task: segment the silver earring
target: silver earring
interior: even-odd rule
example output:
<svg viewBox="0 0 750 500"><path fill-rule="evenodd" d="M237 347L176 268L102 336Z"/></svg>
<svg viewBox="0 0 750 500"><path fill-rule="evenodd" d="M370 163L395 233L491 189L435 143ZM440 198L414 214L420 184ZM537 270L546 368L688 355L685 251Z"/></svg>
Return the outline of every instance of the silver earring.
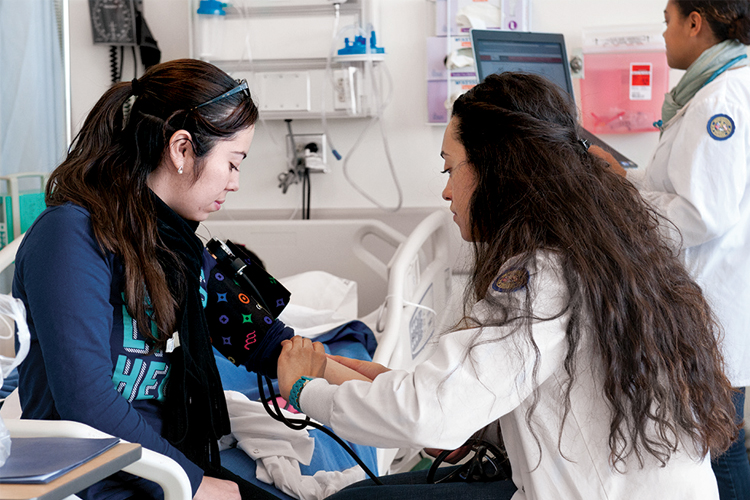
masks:
<svg viewBox="0 0 750 500"><path fill-rule="evenodd" d="M181 166L183 165L179 166L178 170L178 174L182 174L183 172L183 166Z"/></svg>

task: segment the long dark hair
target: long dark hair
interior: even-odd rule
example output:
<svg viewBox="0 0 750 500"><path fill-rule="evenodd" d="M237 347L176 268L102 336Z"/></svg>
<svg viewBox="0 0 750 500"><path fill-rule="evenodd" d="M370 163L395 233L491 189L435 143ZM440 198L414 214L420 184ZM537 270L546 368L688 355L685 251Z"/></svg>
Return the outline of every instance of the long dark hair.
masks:
<svg viewBox="0 0 750 500"><path fill-rule="evenodd" d="M218 141L227 139L254 124L259 113L252 100L241 92L210 105L195 107L235 87L238 83L214 65L197 60L183 59L152 66L138 81L114 84L99 100L89 114L62 164L52 173L46 189L46 204L52 206L72 202L88 209L96 239L103 249L121 257L125 272L125 298L130 313L140 325L148 325L153 319L159 332L154 337L148 327L140 331L161 348L175 328L177 305L180 299L171 293L162 266L171 264L180 269L180 262L160 263L156 255L172 255L159 239L154 204L147 182L149 174L156 169L165 156L170 136L180 128L190 132L196 160L194 178L201 176L204 158ZM127 117L123 109L134 94L135 98Z"/></svg>
<svg viewBox="0 0 750 500"><path fill-rule="evenodd" d="M720 42L729 39L736 39L744 45L750 45L750 1L746 0L673 0L684 18L693 12L699 13L708 23L713 33Z"/></svg>
<svg viewBox="0 0 750 500"><path fill-rule="evenodd" d="M730 383L725 376L717 339L719 328L698 285L693 281L659 231L659 218L629 182L611 171L607 164L588 152L579 140L575 107L568 95L540 76L508 73L491 76L455 101L452 114L456 124L456 138L466 150L468 164L476 174L476 186L470 205L470 225L473 229L474 264L465 307L480 299L493 300L487 289L509 259L529 266L540 251L550 251L558 255L568 294L566 311L571 315L566 330L568 349L564 365L569 378L565 398L565 417L570 409L570 394L576 374L576 353L584 335L592 335L595 355L602 361L604 395L611 410L609 442L611 464L616 465L634 453L642 465L645 451L666 464L684 434L703 452L726 450L737 431ZM515 333L529 332L533 316L529 299L520 315L506 308L493 320L494 324L516 326ZM536 399L526 415L529 426ZM536 367L539 353L529 333L528 338L537 353ZM487 327L473 317L465 320ZM502 310L504 301L494 301Z"/></svg>

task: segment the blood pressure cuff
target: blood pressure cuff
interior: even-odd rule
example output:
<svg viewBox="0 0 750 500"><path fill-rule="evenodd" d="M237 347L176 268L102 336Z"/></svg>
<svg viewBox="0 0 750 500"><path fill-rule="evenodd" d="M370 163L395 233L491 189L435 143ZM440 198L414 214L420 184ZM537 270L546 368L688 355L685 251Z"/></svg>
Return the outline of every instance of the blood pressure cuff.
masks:
<svg viewBox="0 0 750 500"><path fill-rule="evenodd" d="M277 359L281 350L280 341L293 337L294 331L276 318L288 303L290 293L253 260L240 246L232 245L232 252L248 265L242 272L253 282L253 287L241 286L242 281L235 280L231 275L232 269L226 270L211 257L208 258L207 300L205 313L213 346L230 361L237 366L243 365L250 370L276 379Z"/></svg>
<svg viewBox="0 0 750 500"><path fill-rule="evenodd" d="M252 289L248 293L252 295L265 307L273 314L275 320L287 305L291 294L285 287L266 271L258 256L248 250L243 245L238 245L229 240L225 240L225 244L237 258L241 260L246 266L243 270L243 274L252 282ZM221 263L217 263L222 270L224 268ZM225 271L225 274L232 274L232 271ZM240 280L239 286L243 286Z"/></svg>

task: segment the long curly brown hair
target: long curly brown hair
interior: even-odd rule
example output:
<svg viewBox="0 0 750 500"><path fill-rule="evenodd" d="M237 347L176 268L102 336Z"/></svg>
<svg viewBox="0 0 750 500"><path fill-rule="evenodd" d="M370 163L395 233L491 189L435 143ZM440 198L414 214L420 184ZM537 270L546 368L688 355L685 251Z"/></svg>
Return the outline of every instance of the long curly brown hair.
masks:
<svg viewBox="0 0 750 500"><path fill-rule="evenodd" d="M102 248L121 257L125 272L125 297L129 312L140 325L156 324L158 332L155 336L148 327L140 330L157 348L162 347L175 329L177 309L184 284L172 291L168 285L164 265L181 269L181 263L162 242L158 235L155 207L146 181L165 156L169 138L181 128L191 133L193 150L196 156L194 180L202 174L203 160L218 141L227 139L257 122L258 110L251 98L241 92L208 105L195 108L237 86L237 82L219 68L199 60L183 59L152 66L137 82L123 82L113 85L98 101L89 114L63 162L52 173L46 189L46 204L52 206L71 202L88 209L95 237ZM159 262L158 254L172 256L172 262ZM129 113L125 115L126 103L136 94Z"/></svg>
<svg viewBox="0 0 750 500"><path fill-rule="evenodd" d="M646 452L665 464L686 435L702 453L724 451L737 433L731 386L723 371L723 361L718 344L719 328L698 285L692 280L659 230L664 221L652 210L628 181L614 173L606 163L589 153L579 139L575 107L570 96L542 77L527 74L505 73L491 76L458 99L453 106L457 140L466 148L467 162L476 174L476 187L470 205L474 262L465 304L467 312L477 299L493 300L487 291L505 263L512 258L528 265L539 251L549 250L559 255L568 292L567 354L564 365L569 379L565 399L565 417L569 413L572 383L576 376L576 353L583 335L590 335L604 370L603 392L611 411L609 442L611 464L616 465L635 453L641 465ZM494 324L521 325L514 332L529 331L533 315L529 302L520 317L515 311L500 312ZM536 401L526 415L529 426Z"/></svg>

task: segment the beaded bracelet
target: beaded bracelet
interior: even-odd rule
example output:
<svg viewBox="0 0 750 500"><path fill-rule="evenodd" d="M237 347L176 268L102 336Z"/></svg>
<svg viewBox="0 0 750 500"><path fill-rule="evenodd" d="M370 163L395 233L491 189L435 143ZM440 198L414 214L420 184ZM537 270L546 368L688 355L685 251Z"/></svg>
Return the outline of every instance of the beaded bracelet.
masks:
<svg viewBox="0 0 750 500"><path fill-rule="evenodd" d="M304 387L306 383L314 379L306 376L302 376L295 382L290 392L289 401L293 408L299 412L301 412L299 400L301 392Z"/></svg>

